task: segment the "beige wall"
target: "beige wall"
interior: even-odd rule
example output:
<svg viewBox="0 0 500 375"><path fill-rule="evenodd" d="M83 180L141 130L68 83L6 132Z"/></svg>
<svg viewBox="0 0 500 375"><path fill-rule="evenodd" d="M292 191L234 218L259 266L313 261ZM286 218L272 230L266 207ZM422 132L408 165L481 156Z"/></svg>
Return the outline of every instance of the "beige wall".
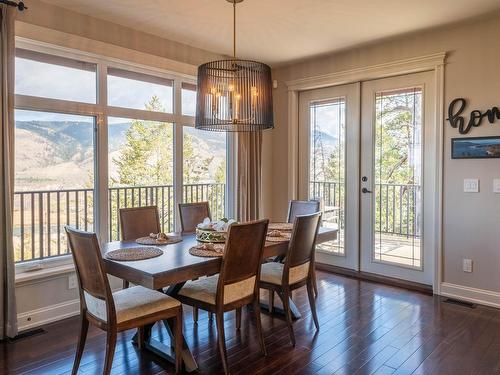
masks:
<svg viewBox="0 0 500 375"><path fill-rule="evenodd" d="M470 102L469 109L487 109L495 105L500 107L500 50L497 45L500 38L500 13L442 29L432 30L309 60L273 70L274 78L279 81L279 88L274 96L277 127L273 133L272 156L273 181L269 187L273 193L272 219L280 220L285 217L287 206L287 170L288 130L286 81L305 77L309 77L446 51L448 55L445 71L445 107L455 97L466 97ZM491 291L500 292L500 194L492 194L492 179L500 177L500 159L478 160L450 160L450 138L460 135L445 122L444 173L444 234L444 282ZM486 124L471 131L470 136L500 135L500 120L495 126ZM463 178L480 178L481 190L479 194L463 194ZM474 273L463 273L462 268L462 258L471 258L474 262Z"/></svg>

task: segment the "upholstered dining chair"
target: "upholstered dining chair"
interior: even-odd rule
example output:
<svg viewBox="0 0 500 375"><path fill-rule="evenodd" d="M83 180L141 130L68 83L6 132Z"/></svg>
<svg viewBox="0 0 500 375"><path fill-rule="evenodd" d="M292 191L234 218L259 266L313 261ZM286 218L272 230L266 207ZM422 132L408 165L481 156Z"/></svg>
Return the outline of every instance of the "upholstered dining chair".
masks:
<svg viewBox="0 0 500 375"><path fill-rule="evenodd" d="M287 219L287 223L294 223L296 217L300 215L307 215L315 213L320 212L320 201L318 200L303 201L297 200L290 200L289 203Z"/></svg>
<svg viewBox="0 0 500 375"><path fill-rule="evenodd" d="M139 349L143 348L144 326L159 321L169 319L173 320L176 359L175 368L178 373L181 369L182 335L182 306L179 301L160 292L139 286L135 286L112 293L105 270L96 234L77 230L66 226L65 228L74 262L79 286L81 325L78 345L73 367L72 374L77 373L84 349L89 323L93 324L107 332L107 338L105 360L103 374L108 375L111 370L118 332L134 328L139 328L137 341Z"/></svg>
<svg viewBox="0 0 500 375"><path fill-rule="evenodd" d="M307 201L293 200L289 201L289 205L287 219L287 223L293 223L298 215L307 215L315 213L320 212L321 208L321 204L320 200L314 200ZM313 270L313 288L315 296L319 295L318 294L317 280L315 270Z"/></svg>
<svg viewBox="0 0 500 375"><path fill-rule="evenodd" d="M295 339L293 330L289 298L291 298L291 291L301 287L306 286L309 301L316 329L320 329L316 311L315 301L313 293L314 263L314 249L321 216L321 212L312 214L296 216L292 233L284 263L272 262L266 263L261 266L260 287L269 291L270 295L269 302L269 310L272 314L274 301L274 293L276 292L282 301L291 341L293 346L295 346Z"/></svg>
<svg viewBox="0 0 500 375"><path fill-rule="evenodd" d="M122 208L119 210L120 222L121 237L123 241L134 240L141 237L147 236L151 233L157 233L161 232L161 229L158 210L157 206L144 206L140 207Z"/></svg>
<svg viewBox="0 0 500 375"><path fill-rule="evenodd" d="M134 240L141 237L147 236L151 233L157 233L161 232L161 228L157 206L145 206L141 207L120 208L119 212L121 237L123 241L127 241ZM129 282L123 279L123 287L124 289L129 287Z"/></svg>
<svg viewBox="0 0 500 375"><path fill-rule="evenodd" d="M208 202L195 202L193 203L179 203L179 213L180 217L181 229L183 234L195 233L197 225L203 221L207 217L211 219L210 211ZM198 319L198 309L193 306L193 320L197 325ZM210 322L213 318L213 315L210 311L208 314Z"/></svg>
<svg viewBox="0 0 500 375"><path fill-rule="evenodd" d="M215 313L217 328L219 349L225 373L229 374L225 341L224 320L224 312L236 310L236 326L238 330L241 326L241 309L248 304L253 304L253 309L256 321L257 332L262 353L267 355L261 327L259 293L259 276L268 224L268 219L240 224L234 224L230 227L219 274L187 282L180 291L177 297L182 303L193 306Z"/></svg>
<svg viewBox="0 0 500 375"><path fill-rule="evenodd" d="M179 212L180 216L181 228L183 233L195 233L197 224L201 223L206 217L211 218L210 213L209 206L209 202L196 202L194 203L179 203Z"/></svg>

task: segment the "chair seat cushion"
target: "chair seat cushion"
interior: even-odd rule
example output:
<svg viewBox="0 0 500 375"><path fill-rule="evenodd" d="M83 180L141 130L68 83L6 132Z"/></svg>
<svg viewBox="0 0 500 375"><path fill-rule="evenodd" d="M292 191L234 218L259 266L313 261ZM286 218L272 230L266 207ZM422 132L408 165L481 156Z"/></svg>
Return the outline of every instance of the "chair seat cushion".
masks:
<svg viewBox="0 0 500 375"><path fill-rule="evenodd" d="M284 264L279 262L271 262L261 265L261 271L260 280L264 282L278 285L282 285L282 277L284 268ZM303 263L304 264L290 268L289 273L289 284L293 284L301 281L308 277L309 269L310 262Z"/></svg>
<svg viewBox="0 0 500 375"><path fill-rule="evenodd" d="M160 292L140 286L135 286L115 292L114 291L113 296L117 318L117 323L125 322L133 319L138 318L180 306L182 304L175 299ZM105 301L94 297L88 293L84 291L84 296L88 311L96 317L104 321L107 321L106 306Z"/></svg>
<svg viewBox="0 0 500 375"><path fill-rule="evenodd" d="M215 306L218 280L219 275L216 275L208 277L204 277L197 280L187 282L180 291L179 295L210 304ZM246 297L254 293L256 277L254 276L247 279L231 284L225 285L224 290L224 304L228 304L235 301Z"/></svg>

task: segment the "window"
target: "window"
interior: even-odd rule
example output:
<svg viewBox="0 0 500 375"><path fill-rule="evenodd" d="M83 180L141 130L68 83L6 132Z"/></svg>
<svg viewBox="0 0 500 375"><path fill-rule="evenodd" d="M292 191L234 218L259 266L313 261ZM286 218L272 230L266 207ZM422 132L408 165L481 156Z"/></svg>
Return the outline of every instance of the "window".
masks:
<svg viewBox="0 0 500 375"><path fill-rule="evenodd" d="M15 90L17 94L87 103L96 103L96 65L75 60L38 53L21 49L16 49L15 72Z"/></svg>
<svg viewBox="0 0 500 375"><path fill-rule="evenodd" d="M120 239L119 216L119 208L150 205L158 206L161 225L164 232L170 232L174 230L174 209L173 172L174 168L173 137L173 124L156 121L135 120L115 118L108 118L108 141L109 209L109 235L111 239L116 240Z"/></svg>
<svg viewBox="0 0 500 375"><path fill-rule="evenodd" d="M185 126L183 140L183 200L186 202L208 201L213 219L219 219L226 216L225 204L226 190L226 172L227 168L226 157L227 144L225 133L211 132L202 131L194 128Z"/></svg>
<svg viewBox="0 0 500 375"><path fill-rule="evenodd" d="M104 56L94 59L77 51L65 52L46 46L40 46L28 41L18 41L16 52L15 217L14 240L16 248L16 262L35 261L68 253L64 225L69 225L97 233L101 241L120 239L118 215L120 208L136 206L158 205L162 230L167 233L179 228L176 220L177 204L183 201L209 200L213 217L223 217L228 208L226 204L226 151L226 134L199 132L193 128L196 103L196 87L181 76L153 71L145 67L139 68L123 62L108 61ZM107 82L107 90L98 95L97 82ZM174 106L174 97L181 98L180 106ZM181 182L180 176L184 176L184 185L177 187ZM184 123L176 123L181 118Z"/></svg>
<svg viewBox="0 0 500 375"><path fill-rule="evenodd" d="M124 70L113 68L108 68L108 104L112 106L135 109L159 112L173 113L173 84L172 80Z"/></svg>
<svg viewBox="0 0 500 375"><path fill-rule="evenodd" d="M196 85L186 83L182 83L182 115L191 116L196 116Z"/></svg>
<svg viewBox="0 0 500 375"><path fill-rule="evenodd" d="M94 188L94 117L21 110L15 110L15 183L14 206L14 238L15 258L17 262L50 257L68 253L64 225L71 225L86 230L93 230L94 216L93 208Z"/></svg>

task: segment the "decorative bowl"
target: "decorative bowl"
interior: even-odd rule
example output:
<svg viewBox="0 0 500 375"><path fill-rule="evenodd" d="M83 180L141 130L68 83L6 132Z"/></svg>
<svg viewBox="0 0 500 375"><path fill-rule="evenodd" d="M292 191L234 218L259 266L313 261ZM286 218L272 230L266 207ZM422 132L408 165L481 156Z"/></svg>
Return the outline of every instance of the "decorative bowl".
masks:
<svg viewBox="0 0 500 375"><path fill-rule="evenodd" d="M224 232L216 231L212 229L204 229L196 228L196 239L201 242L212 243L222 243L226 242L227 236L227 232Z"/></svg>

